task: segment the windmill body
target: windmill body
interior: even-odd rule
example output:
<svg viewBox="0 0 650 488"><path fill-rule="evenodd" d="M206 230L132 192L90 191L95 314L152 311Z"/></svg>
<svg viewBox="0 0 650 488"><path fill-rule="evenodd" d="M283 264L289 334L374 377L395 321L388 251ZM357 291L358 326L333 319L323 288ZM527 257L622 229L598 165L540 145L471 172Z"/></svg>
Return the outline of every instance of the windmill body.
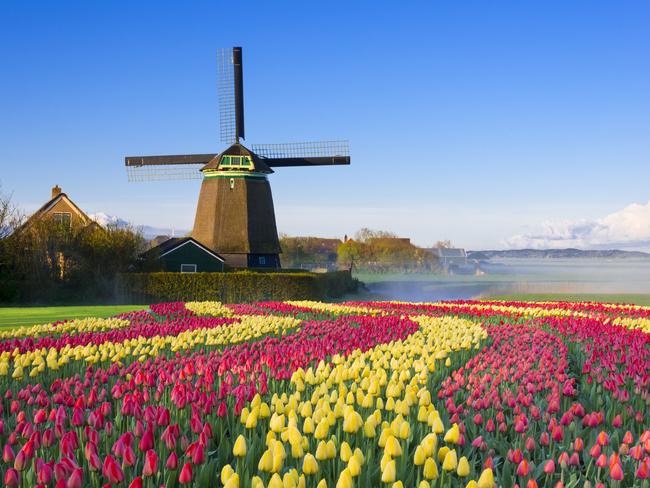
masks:
<svg viewBox="0 0 650 488"><path fill-rule="evenodd" d="M272 170L241 144L235 144L206 164L202 169L203 177L192 234L194 238L210 249L216 250L231 267L265 267L276 268L280 266L279 255L281 251L277 233L271 189L267 176Z"/></svg>
<svg viewBox="0 0 650 488"><path fill-rule="evenodd" d="M239 143L244 136L242 49L238 47L219 51L218 83L221 114L221 140L232 145L219 154L199 154L164 156L138 156L125 158L130 181L143 181L202 177L202 183L191 237L221 256L230 267L279 268L281 251L278 236L271 190L267 175L273 173L273 167L309 166L351 164L347 141L311 142L285 144L253 145L251 150Z"/></svg>

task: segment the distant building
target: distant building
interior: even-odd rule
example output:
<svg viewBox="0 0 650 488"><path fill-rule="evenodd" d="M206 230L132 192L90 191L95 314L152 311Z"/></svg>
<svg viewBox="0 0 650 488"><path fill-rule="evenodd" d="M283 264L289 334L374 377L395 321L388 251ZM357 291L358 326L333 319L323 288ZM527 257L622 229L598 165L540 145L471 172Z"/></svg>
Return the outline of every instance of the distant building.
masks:
<svg viewBox="0 0 650 488"><path fill-rule="evenodd" d="M437 257L439 265L445 270L447 270L453 266L463 266L467 265L467 255L465 249L459 248L433 248L429 250Z"/></svg>
<svg viewBox="0 0 650 488"><path fill-rule="evenodd" d="M164 271L173 272L189 273L202 272L223 272L225 269L225 259L191 237L184 237L182 238L171 238L146 251L142 256L143 260L151 259L159 261Z"/></svg>

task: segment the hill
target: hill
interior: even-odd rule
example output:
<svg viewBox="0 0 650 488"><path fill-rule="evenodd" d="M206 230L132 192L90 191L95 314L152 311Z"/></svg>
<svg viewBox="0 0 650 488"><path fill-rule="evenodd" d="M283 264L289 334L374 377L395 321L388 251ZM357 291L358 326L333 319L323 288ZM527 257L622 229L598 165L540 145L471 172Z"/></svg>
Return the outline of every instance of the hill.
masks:
<svg viewBox="0 0 650 488"><path fill-rule="evenodd" d="M608 250L584 250L568 248L566 249L530 249L498 250L468 251L467 255L468 259L472 259L485 260L493 258L510 258L533 259L572 259L576 258L595 259L650 259L650 253L638 251Z"/></svg>

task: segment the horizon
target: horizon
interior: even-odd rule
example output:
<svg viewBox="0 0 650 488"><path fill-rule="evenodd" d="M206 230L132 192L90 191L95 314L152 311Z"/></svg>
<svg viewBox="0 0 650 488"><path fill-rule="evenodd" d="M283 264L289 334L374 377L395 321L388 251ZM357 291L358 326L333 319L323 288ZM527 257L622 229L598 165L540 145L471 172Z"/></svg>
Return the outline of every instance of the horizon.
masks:
<svg viewBox="0 0 650 488"><path fill-rule="evenodd" d="M424 247L446 238L465 249L558 248L650 250L650 195L647 190L650 149L650 68L643 62L650 39L650 5L640 1L624 5L549 2L542 5L522 5L512 2L465 7L419 3L409 9L338 3L338 8L291 3L286 10L247 1L232 7L232 15L249 18L247 29L234 35L213 32L214 21L221 13L218 6L202 3L176 8L152 3L96 5L72 2L73 9L50 5L3 5L0 57L7 71L0 81L3 112L0 128L1 187L28 213L43 204L56 183L86 212L113 215L140 226L191 229L198 195L199 181L128 184L124 167L124 155L219 152L216 80L216 48L243 45L246 119L251 140L243 144L349 138L353 165L346 167L280 169L271 179L279 231L294 235L342 236L366 227L391 231ZM275 25L273 36L265 35L267 25Z"/></svg>

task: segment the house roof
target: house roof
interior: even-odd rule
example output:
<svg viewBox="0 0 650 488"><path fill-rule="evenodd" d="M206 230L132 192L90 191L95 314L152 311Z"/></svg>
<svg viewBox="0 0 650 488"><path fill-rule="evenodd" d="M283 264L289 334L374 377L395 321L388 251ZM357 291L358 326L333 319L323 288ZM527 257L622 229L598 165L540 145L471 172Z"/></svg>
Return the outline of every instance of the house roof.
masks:
<svg viewBox="0 0 650 488"><path fill-rule="evenodd" d="M465 258L466 254L465 250L461 248L435 248L431 250L439 257L446 258Z"/></svg>
<svg viewBox="0 0 650 488"><path fill-rule="evenodd" d="M96 223L68 197L66 193L60 192L60 188L54 187L59 190L59 193L55 194L44 204L29 217L20 227L20 229L25 229L33 222L38 220L45 216L55 205L61 201L64 201L86 225Z"/></svg>
<svg viewBox="0 0 650 488"><path fill-rule="evenodd" d="M158 258L162 257L186 245L193 245L197 247L207 254L222 262L225 262L224 258L208 248L192 237L186 236L188 237L176 238L171 238L158 245L151 248L143 253L142 256L145 257L154 256Z"/></svg>

